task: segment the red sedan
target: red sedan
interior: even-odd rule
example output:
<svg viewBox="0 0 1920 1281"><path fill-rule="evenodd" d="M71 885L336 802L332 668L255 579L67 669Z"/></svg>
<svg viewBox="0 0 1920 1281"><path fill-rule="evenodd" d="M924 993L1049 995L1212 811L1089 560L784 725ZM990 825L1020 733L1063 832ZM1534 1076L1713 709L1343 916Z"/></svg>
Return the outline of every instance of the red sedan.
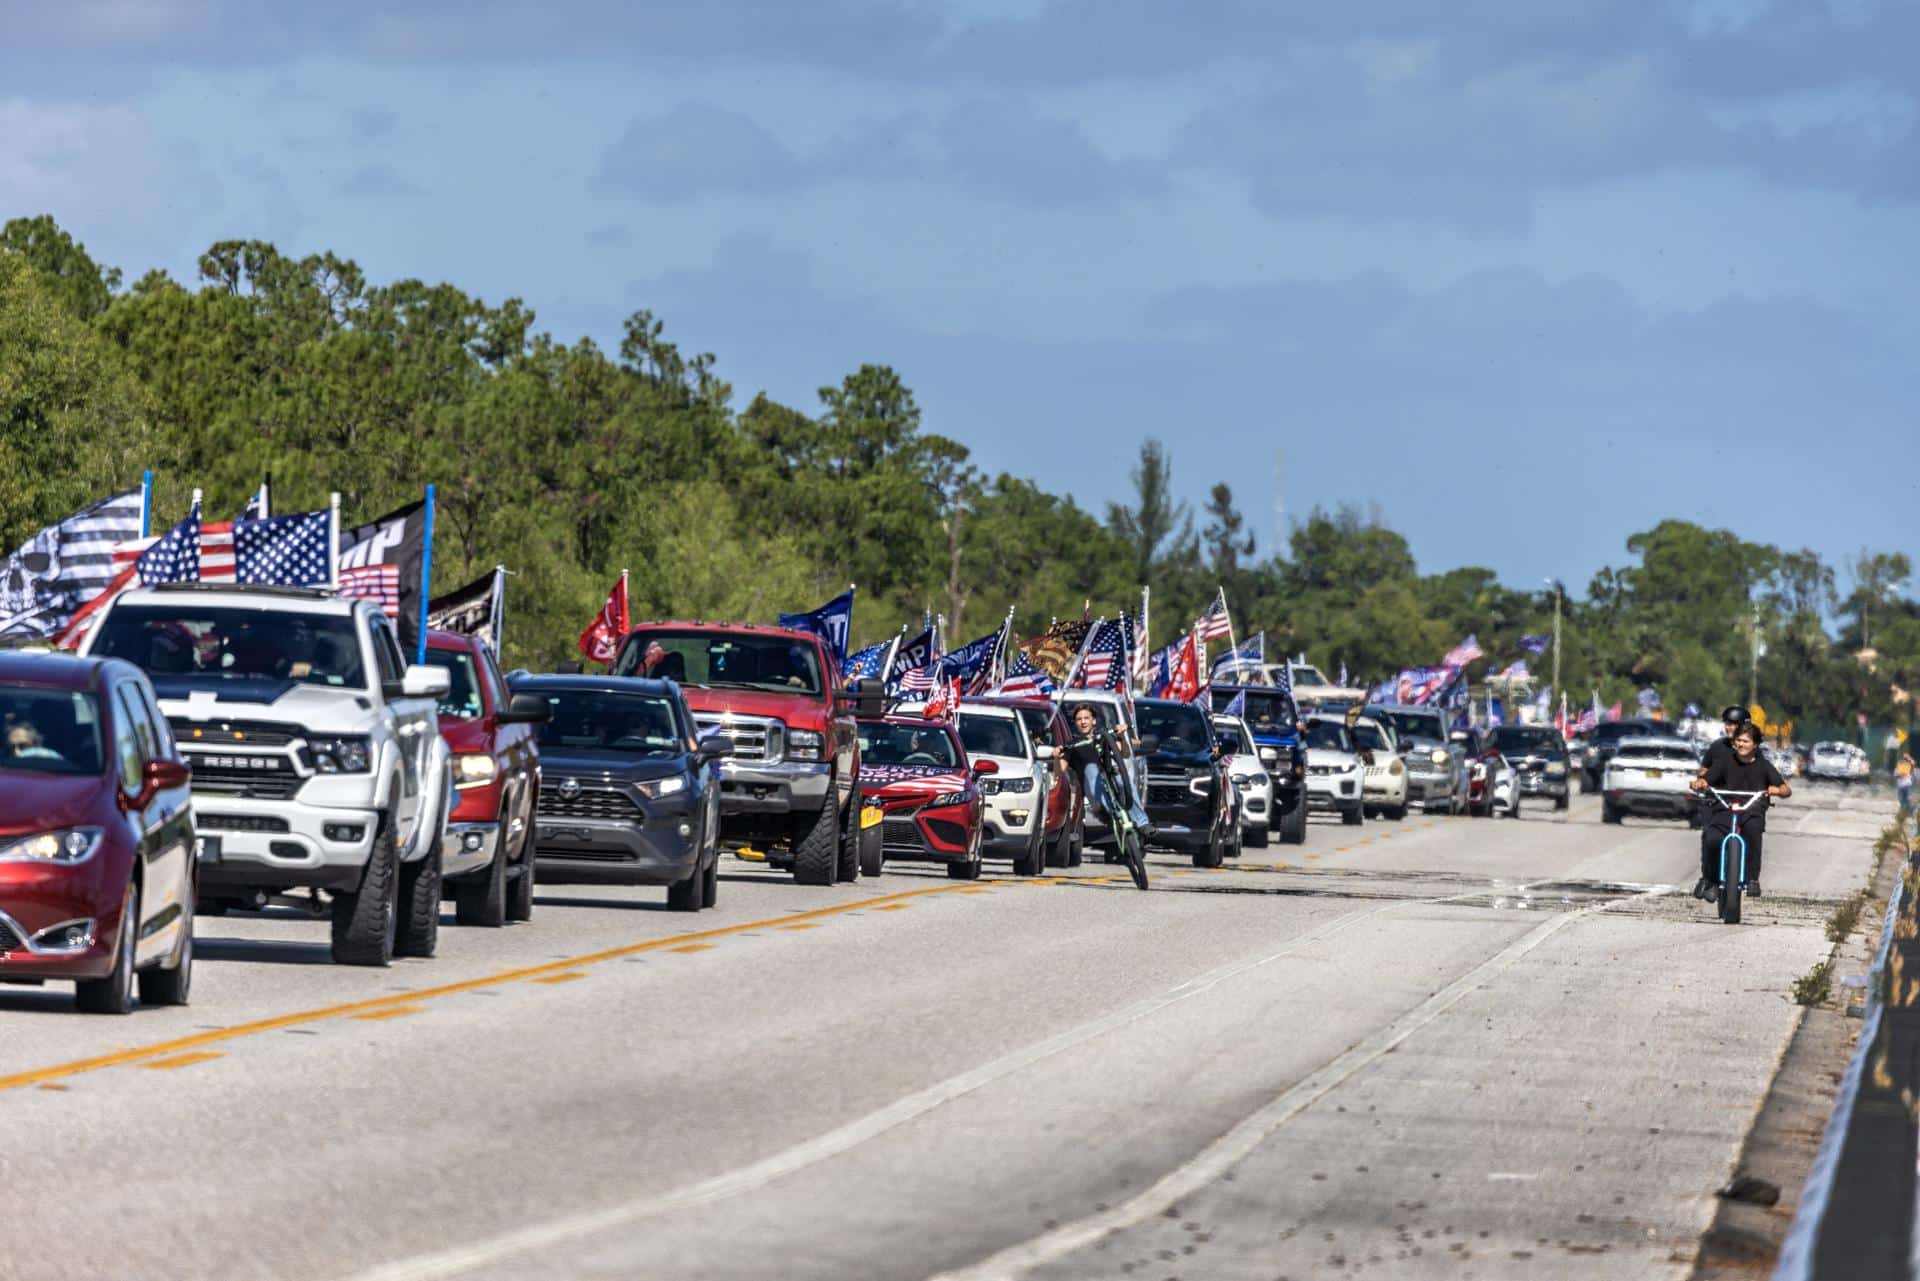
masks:
<svg viewBox="0 0 1920 1281"><path fill-rule="evenodd" d="M944 862L950 877L967 881L978 877L981 869L982 800L957 733L950 723L891 715L882 719L859 720L860 863L863 874L878 876L886 860Z"/></svg>
<svg viewBox="0 0 1920 1281"><path fill-rule="evenodd" d="M153 1005L186 1004L191 984L197 866L189 774L145 676L130 663L46 654L0 654L0 892L0 982L73 981L80 1010L124 1015L132 1006L136 982L140 1001Z"/></svg>
<svg viewBox="0 0 1920 1281"><path fill-rule="evenodd" d="M510 696L489 645L480 639L443 631L428 632L428 664L448 670L451 688L439 705L439 730L449 747L456 799L443 845L443 893L454 900L459 924L497 927L509 920L530 920L534 890L534 828L539 786L539 762L536 726L550 715L546 700L535 695Z"/></svg>

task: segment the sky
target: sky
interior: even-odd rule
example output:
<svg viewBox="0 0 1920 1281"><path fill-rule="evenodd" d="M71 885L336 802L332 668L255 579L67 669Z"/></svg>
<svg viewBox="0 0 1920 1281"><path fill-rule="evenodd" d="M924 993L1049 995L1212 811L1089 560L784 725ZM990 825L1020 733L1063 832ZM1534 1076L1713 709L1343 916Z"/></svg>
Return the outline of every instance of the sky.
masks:
<svg viewBox="0 0 1920 1281"><path fill-rule="evenodd" d="M267 239L291 255L332 249L379 279L447 280L491 302L521 298L555 337L616 346L624 316L645 307L684 350L712 352L742 406L759 390L802 409L863 362L893 365L917 393L926 428L965 442L984 471L1025 475L1097 512L1125 496L1142 439L1166 442L1178 492L1197 505L1226 480L1268 552L1276 532L1317 505L1359 504L1408 536L1424 572L1484 564L1518 588L1628 562L1627 535L1678 516L1844 562L1864 547L1912 554L1920 485L1920 0L1359 0L1336 6L1261 0L403 0L264 5L248 0L0 0L0 218L47 212L130 280L155 266L191 282L198 253L220 238Z"/></svg>

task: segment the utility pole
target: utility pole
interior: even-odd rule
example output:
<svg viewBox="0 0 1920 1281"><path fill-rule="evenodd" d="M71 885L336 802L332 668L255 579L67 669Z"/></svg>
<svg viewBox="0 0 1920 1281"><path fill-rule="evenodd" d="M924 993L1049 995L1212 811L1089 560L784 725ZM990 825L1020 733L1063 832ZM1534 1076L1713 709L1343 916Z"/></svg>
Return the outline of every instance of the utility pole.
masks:
<svg viewBox="0 0 1920 1281"><path fill-rule="evenodd" d="M1757 704L1757 667L1760 649L1759 634L1760 613L1758 604L1754 603L1751 608L1750 627L1750 664L1748 697L1747 704L1749 708Z"/></svg>
<svg viewBox="0 0 1920 1281"><path fill-rule="evenodd" d="M1546 579L1554 590L1554 605L1552 671L1550 694L1550 708L1557 702L1559 695L1561 664L1561 633L1562 599L1563 589L1558 579Z"/></svg>

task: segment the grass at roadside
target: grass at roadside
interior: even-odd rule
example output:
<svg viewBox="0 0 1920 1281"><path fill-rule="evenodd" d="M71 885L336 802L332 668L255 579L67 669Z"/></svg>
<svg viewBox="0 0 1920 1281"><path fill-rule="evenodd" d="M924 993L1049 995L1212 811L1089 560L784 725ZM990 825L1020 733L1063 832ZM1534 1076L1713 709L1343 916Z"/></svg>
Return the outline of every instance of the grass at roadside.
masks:
<svg viewBox="0 0 1920 1281"><path fill-rule="evenodd" d="M1797 1004L1804 1006L1815 1006L1824 1004L1832 994L1833 961L1827 960L1816 965L1805 975L1794 982L1792 990L1793 998Z"/></svg>

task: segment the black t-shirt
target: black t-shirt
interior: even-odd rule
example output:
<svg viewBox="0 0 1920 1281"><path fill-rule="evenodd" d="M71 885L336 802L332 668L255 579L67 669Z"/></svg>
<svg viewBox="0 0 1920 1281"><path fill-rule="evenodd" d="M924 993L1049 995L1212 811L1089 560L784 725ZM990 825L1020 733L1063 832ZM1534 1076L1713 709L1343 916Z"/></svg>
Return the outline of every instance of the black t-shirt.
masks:
<svg viewBox="0 0 1920 1281"><path fill-rule="evenodd" d="M1703 755L1701 766L1703 770L1711 770L1718 760L1725 758L1730 761L1734 758L1730 738L1723 736L1712 743Z"/></svg>
<svg viewBox="0 0 1920 1281"><path fill-rule="evenodd" d="M1758 752L1751 762L1742 763L1730 749L1724 757L1716 760L1709 768L1706 779L1708 786L1726 792L1757 792L1769 787L1784 785L1784 780L1775 766ZM1752 816L1763 814L1768 804L1768 798L1760 797L1755 805L1745 812Z"/></svg>
<svg viewBox="0 0 1920 1281"><path fill-rule="evenodd" d="M1069 744L1067 751L1068 762L1077 771L1083 771L1087 765L1106 759L1110 769L1113 752L1111 733L1103 728L1097 728L1091 736L1078 738Z"/></svg>

